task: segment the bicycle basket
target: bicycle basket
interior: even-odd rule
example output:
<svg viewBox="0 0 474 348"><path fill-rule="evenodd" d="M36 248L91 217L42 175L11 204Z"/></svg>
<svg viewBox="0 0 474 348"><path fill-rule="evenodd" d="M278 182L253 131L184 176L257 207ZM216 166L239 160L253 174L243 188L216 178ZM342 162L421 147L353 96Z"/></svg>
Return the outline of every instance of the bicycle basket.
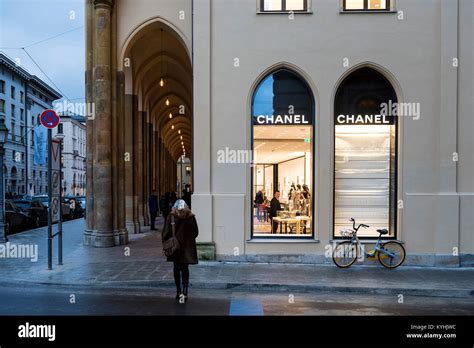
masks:
<svg viewBox="0 0 474 348"><path fill-rule="evenodd" d="M348 238L353 236L353 231L348 229L344 227L345 228L341 228L340 231L341 236L344 237Z"/></svg>

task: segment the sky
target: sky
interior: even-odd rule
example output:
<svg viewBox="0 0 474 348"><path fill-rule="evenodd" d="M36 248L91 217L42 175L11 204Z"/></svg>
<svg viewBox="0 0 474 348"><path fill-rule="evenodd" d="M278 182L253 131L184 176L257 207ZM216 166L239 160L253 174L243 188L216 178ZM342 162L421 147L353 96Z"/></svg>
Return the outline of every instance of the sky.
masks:
<svg viewBox="0 0 474 348"><path fill-rule="evenodd" d="M84 102L85 87L85 39L84 16L84 0L0 0L0 51L15 60L19 58L20 65L32 74L36 75L62 94L66 96L69 101L80 103ZM20 47L24 47L45 73L53 82L48 79ZM40 41L50 38L68 31L70 32L43 42L35 44Z"/></svg>

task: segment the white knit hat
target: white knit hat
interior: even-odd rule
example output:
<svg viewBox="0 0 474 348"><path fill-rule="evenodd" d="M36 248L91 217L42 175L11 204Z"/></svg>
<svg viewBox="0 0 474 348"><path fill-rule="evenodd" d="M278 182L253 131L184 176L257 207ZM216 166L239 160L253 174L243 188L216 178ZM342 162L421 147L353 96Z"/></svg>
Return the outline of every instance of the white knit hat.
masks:
<svg viewBox="0 0 474 348"><path fill-rule="evenodd" d="M185 201L181 199L180 199L176 201L173 207L175 209L180 210L184 209L188 207Z"/></svg>

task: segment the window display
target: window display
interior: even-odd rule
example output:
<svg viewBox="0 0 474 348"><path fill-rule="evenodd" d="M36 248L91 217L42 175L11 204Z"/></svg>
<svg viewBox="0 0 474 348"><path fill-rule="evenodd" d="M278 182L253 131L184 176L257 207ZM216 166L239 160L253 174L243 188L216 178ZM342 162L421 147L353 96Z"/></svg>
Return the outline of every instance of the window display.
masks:
<svg viewBox="0 0 474 348"><path fill-rule="evenodd" d="M263 80L255 92L252 108L253 130L253 147L254 165L252 169L252 179L253 185L252 200L253 237L292 237L297 238L313 236L313 135L313 97L306 83L293 73L286 70L279 70Z"/></svg>
<svg viewBox="0 0 474 348"><path fill-rule="evenodd" d="M348 219L354 218L370 225L370 229L359 231L359 237L378 237L377 229L389 229L389 237L394 237L396 232L396 172L397 125L394 117L380 114L380 108L381 104L390 100L396 102L396 95L390 83L380 74L374 70L365 67L355 72L343 81L336 96L335 135L334 194L334 237L340 237L340 229L348 226Z"/></svg>

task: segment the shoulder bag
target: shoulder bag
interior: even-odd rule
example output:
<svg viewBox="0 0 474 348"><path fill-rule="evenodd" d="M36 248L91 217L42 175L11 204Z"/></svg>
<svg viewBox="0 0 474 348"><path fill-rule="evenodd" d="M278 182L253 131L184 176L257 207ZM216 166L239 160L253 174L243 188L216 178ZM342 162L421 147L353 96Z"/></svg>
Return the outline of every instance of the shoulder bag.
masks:
<svg viewBox="0 0 474 348"><path fill-rule="evenodd" d="M178 239L176 238L175 231L175 219L174 215L171 215L172 237L167 240L163 243L163 252L166 257L170 257L176 254L178 251L180 247Z"/></svg>

